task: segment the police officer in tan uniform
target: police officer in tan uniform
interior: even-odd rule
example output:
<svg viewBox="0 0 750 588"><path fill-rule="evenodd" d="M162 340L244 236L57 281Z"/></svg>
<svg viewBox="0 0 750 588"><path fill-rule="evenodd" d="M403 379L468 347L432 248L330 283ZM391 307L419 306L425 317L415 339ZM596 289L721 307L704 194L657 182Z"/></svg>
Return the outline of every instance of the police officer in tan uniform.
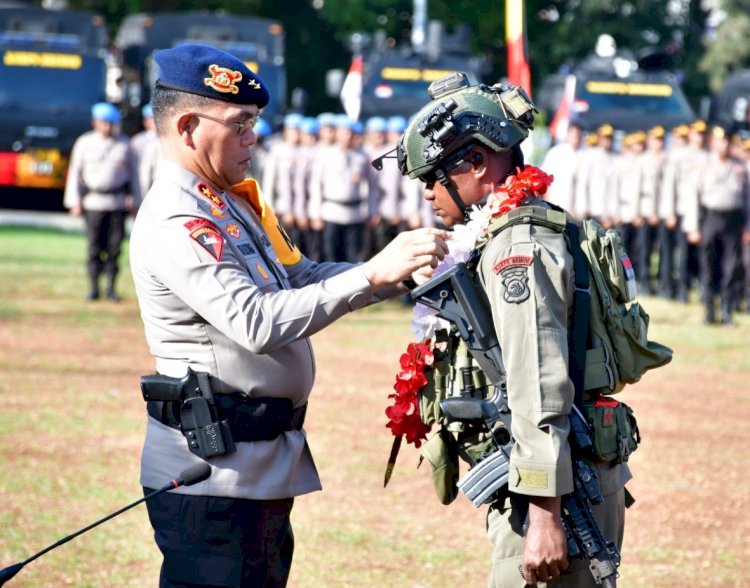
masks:
<svg viewBox="0 0 750 588"><path fill-rule="evenodd" d="M574 588L596 586L584 560L568 561L566 535L561 520L561 496L574 490L569 441L569 415L575 394L568 367L569 324L574 293L573 262L562 233L552 228L521 223L492 237L483 249L478 268L479 277L489 299L494 327L502 352L507 378L508 405L512 414L512 434L516 442L511 454L507 491L490 506L487 521L488 534L494 546L490 587L524 587L557 578L550 586ZM483 204L514 170L524 165L520 146L533 124L533 104L516 89L508 86L468 86L468 80L441 86L446 89L414 116L398 148L402 173L425 182L424 198L429 201L441 222L449 228L464 223L471 206ZM597 468L605 501L593 511L605 536L622 545L624 518L624 483L631 477L628 468L623 464ZM549 206L540 199L522 201L521 205Z"/></svg>
<svg viewBox="0 0 750 588"><path fill-rule="evenodd" d="M701 279L706 312L705 324L719 323L729 326L735 325L733 314L737 307L744 277L741 261L741 249L743 233L747 231L749 196L748 171L744 163L732 155L730 133L720 126L715 126L711 133L711 152L706 166L701 173L699 192L703 215L700 227L701 239ZM715 304L718 296L720 314L717 319Z"/></svg>
<svg viewBox="0 0 750 588"><path fill-rule="evenodd" d="M223 586L232 587L283 586L287 583L294 542L289 517L294 497L322 488L303 427L305 409L315 377L314 359L309 337L345 314L383 298L403 294L402 280L423 266L436 265L446 252L443 232L428 228L401 235L390 247L363 264L316 264L303 257L286 235L253 179L245 179L251 163L258 111L271 100L265 85L241 60L210 46L189 44L155 53L161 73L153 93L153 111L164 155L154 183L135 220L131 241L131 266L148 343L160 378L181 378L195 371L212 391L219 419L227 421L235 449L207 458L213 472L208 480L148 500L149 515L163 559L160 587ZM141 482L145 489L160 487L178 472L199 461L191 435L181 433L183 409L179 402L153 398L147 402L148 418L141 465Z"/></svg>
<svg viewBox="0 0 750 588"><path fill-rule="evenodd" d="M119 133L120 112L110 103L97 103L92 108L92 130L79 137L73 146L65 189L64 204L73 216L84 216L88 246L87 265L90 284L87 300L94 300L100 297L100 277L103 272L106 277L106 298L115 301L120 300L116 291L116 279L119 272L119 259L121 244L125 234L125 220L129 212L135 211L140 203L140 191L138 179L138 167L135 155L126 136Z"/></svg>

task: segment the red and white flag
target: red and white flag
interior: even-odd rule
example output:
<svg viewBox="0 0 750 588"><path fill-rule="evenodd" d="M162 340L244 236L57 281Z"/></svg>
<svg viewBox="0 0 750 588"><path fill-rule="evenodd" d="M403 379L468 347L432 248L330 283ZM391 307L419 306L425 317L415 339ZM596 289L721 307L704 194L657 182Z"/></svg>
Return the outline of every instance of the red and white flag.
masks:
<svg viewBox="0 0 750 588"><path fill-rule="evenodd" d="M348 117L353 120L358 120L361 108L362 89L363 59L362 55L354 55L350 68L342 86L340 97L344 110Z"/></svg>

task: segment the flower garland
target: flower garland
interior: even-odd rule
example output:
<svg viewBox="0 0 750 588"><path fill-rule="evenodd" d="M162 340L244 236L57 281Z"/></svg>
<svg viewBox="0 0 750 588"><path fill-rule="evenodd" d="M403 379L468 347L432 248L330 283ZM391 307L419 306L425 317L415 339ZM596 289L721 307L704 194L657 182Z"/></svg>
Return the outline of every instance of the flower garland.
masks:
<svg viewBox="0 0 750 588"><path fill-rule="evenodd" d="M433 351L436 331L450 326L448 321L439 318L434 310L416 303L412 318L412 330L420 343L410 343L400 359L400 369L396 376L395 393L388 396L394 402L384 411L389 420L386 425L396 438L386 474L386 484L395 463L395 457L402 437L419 448L431 429L421 421L418 393L428 382L425 370L430 369L434 361ZM485 207L473 206L467 224L457 225L453 228L452 237L447 242L449 253L434 271L433 276L439 275L457 263L465 262L473 250L487 239L487 230L492 219L502 215L534 198L544 196L554 177L535 166L526 166L523 170L519 168L488 196Z"/></svg>

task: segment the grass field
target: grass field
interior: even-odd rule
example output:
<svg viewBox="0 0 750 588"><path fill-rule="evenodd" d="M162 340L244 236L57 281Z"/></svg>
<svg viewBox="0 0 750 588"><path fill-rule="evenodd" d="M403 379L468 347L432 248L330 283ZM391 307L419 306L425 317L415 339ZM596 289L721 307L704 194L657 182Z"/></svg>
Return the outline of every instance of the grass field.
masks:
<svg viewBox="0 0 750 588"><path fill-rule="evenodd" d="M80 234L0 227L0 376L0 502L0 568L22 560L55 541L140 497L138 481L139 456L146 417L138 386L139 375L153 371L125 258L120 289L125 301L85 303L84 240ZM382 477L391 442L383 413L400 353L409 341L409 310L392 303L348 316L314 338L319 373L306 425L325 491L298 498L293 515L297 546L290 584L293 588L332 587L402 587L485 586L490 548L484 534L484 513L460 498L448 508L435 500L425 468L416 470L418 451L404 446L391 483L383 490ZM642 301L652 316L652 338L675 348L675 360L666 368L651 373L621 395L636 411L644 441L631 463L635 477L629 488L638 500L629 513L619 587L747 587L750 574L750 469L748 463L750 400L749 316L740 316L737 329L703 327L698 304L676 305L649 298ZM142 505L30 563L7 587L155 587L160 561Z"/></svg>

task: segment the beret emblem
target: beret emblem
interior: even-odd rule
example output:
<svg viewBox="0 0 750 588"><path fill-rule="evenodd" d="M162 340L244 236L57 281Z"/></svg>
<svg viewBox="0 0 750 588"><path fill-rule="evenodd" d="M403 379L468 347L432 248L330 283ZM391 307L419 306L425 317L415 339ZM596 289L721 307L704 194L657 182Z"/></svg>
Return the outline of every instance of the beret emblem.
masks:
<svg viewBox="0 0 750 588"><path fill-rule="evenodd" d="M209 87L219 92L237 94L240 90L235 84L243 79L241 72L221 67L215 64L211 64L208 69L211 75L211 78L204 78L204 84Z"/></svg>

